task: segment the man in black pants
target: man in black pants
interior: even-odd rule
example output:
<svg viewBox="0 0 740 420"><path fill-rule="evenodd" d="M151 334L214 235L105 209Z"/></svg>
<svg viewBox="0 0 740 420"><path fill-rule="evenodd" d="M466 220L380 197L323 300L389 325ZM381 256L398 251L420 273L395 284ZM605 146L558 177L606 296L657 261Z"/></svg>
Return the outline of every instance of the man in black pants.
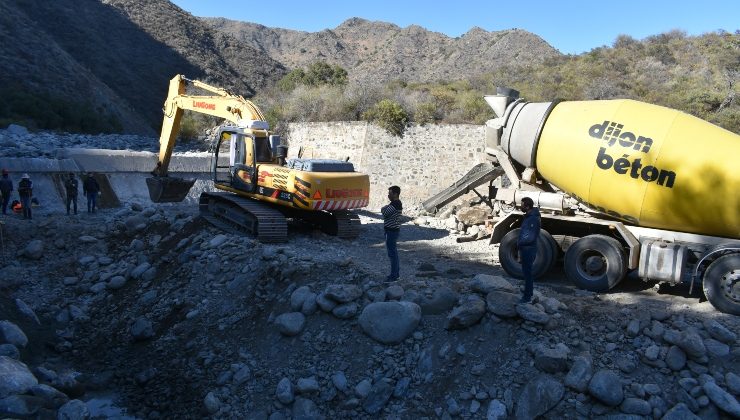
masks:
<svg viewBox="0 0 740 420"><path fill-rule="evenodd" d="M400 194L400 187L396 186L389 187L388 196L389 204L380 209L384 219L384 228L387 252L391 263L391 274L387 277L386 282L393 282L398 280L400 271L397 244L400 232L402 208L402 204L399 198Z"/></svg>
<svg viewBox="0 0 740 420"><path fill-rule="evenodd" d="M77 208L78 186L78 181L75 177L74 173L70 172L68 178L65 182L66 198L66 211L68 216L70 213L70 204L73 204L73 208L75 216L77 213Z"/></svg>
<svg viewBox="0 0 740 420"><path fill-rule="evenodd" d="M533 295L533 282L532 267L537 255L537 243L541 226L540 213L538 209L534 207L534 203L531 198L527 197L522 199L521 209L525 213L520 230L517 243L522 267L522 271L525 282L525 288L523 296L519 303L531 303Z"/></svg>

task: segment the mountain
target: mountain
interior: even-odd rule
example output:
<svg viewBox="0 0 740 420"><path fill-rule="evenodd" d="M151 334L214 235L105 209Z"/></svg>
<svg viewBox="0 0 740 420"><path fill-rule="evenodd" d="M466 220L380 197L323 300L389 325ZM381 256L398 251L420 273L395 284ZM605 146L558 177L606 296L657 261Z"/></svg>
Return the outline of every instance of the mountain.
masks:
<svg viewBox="0 0 740 420"><path fill-rule="evenodd" d="M562 55L537 35L518 29L489 32L477 27L472 29L460 37L454 38L414 25L404 28L388 23L370 21L358 18L349 19L334 29L317 32L306 32L266 27L259 24L235 21L222 18L203 18L202 20L219 32L230 35L290 68L300 68L319 60L342 66L348 71L351 80L359 82L382 83L394 80L417 81L458 80L490 72L500 67L515 63L534 64Z"/></svg>
<svg viewBox="0 0 740 420"><path fill-rule="evenodd" d="M214 30L200 20L165 0L12 0L0 2L0 85L13 94L14 102L0 107L0 118L25 113L30 120L46 124L45 116L33 111L28 103L33 102L50 113L56 112L59 107L48 104L66 103L70 106L78 106L107 119L117 120L124 132L152 133L158 130L161 123L161 106L166 96L169 78L179 73L220 86L246 96L280 79L287 72L280 63L261 54L253 48L229 35Z"/></svg>

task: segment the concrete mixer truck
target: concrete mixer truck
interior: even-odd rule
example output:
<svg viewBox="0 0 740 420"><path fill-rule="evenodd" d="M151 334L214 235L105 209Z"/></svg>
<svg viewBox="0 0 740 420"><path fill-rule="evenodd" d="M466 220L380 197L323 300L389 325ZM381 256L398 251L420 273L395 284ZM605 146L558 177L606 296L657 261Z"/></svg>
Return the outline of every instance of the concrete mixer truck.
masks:
<svg viewBox="0 0 740 420"><path fill-rule="evenodd" d="M723 312L740 315L740 136L682 112L632 100L611 100L531 103L521 99L515 90L498 88L497 94L485 97L497 117L486 122L486 151L492 166L508 180L491 189L489 196L501 203L520 204L523 197L530 197L542 211L542 227L534 269L536 277L542 275L562 258L566 275L579 287L598 292L608 291L632 271L644 280L674 284L690 282L692 292L700 285L710 303ZM516 244L522 214L515 211L505 216L494 226L490 242L499 244L499 261L511 276L521 277Z"/></svg>

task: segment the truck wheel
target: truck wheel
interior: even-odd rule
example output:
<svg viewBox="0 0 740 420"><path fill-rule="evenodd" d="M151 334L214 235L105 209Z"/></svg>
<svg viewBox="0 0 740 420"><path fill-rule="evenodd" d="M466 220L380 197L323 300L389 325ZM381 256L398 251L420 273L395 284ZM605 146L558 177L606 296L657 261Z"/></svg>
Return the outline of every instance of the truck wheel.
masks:
<svg viewBox="0 0 740 420"><path fill-rule="evenodd" d="M565 255L564 267L567 277L580 288L596 292L604 292L610 290L622 280L626 273L626 257L621 244L616 239L601 235L589 235L574 242L568 249Z"/></svg>
<svg viewBox="0 0 740 420"><path fill-rule="evenodd" d="M515 278L522 279L523 277L521 265L519 257L517 243L520 229L517 228L508 232L502 239L499 245L499 261L501 265L508 274ZM537 242L537 254L532 269L534 279L538 278L545 274L553 265L555 259L552 246L555 242L547 231L541 230Z"/></svg>
<svg viewBox="0 0 740 420"><path fill-rule="evenodd" d="M723 255L711 263L707 269L703 277L703 289L706 296L710 303L716 308L722 312L736 315L740 315L740 254Z"/></svg>

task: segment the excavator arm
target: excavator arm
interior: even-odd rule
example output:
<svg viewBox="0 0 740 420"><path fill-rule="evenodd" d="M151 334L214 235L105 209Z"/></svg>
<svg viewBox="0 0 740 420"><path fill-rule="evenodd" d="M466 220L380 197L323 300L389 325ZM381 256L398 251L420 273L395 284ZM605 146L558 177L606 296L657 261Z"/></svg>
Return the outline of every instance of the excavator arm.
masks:
<svg viewBox="0 0 740 420"><path fill-rule="evenodd" d="M215 87L202 82L188 79L182 75L177 75L170 80L168 95L163 108L164 117L160 137L160 148L157 165L152 172L153 177L146 180L152 202L178 202L183 200L196 180L168 177L168 171L170 162L179 133L182 116L185 110L193 111L222 118L232 122L237 126L259 130L267 130L268 126L261 111L255 104L241 96L231 94L224 89ZM214 94L207 96L186 94L186 88L189 84Z"/></svg>

